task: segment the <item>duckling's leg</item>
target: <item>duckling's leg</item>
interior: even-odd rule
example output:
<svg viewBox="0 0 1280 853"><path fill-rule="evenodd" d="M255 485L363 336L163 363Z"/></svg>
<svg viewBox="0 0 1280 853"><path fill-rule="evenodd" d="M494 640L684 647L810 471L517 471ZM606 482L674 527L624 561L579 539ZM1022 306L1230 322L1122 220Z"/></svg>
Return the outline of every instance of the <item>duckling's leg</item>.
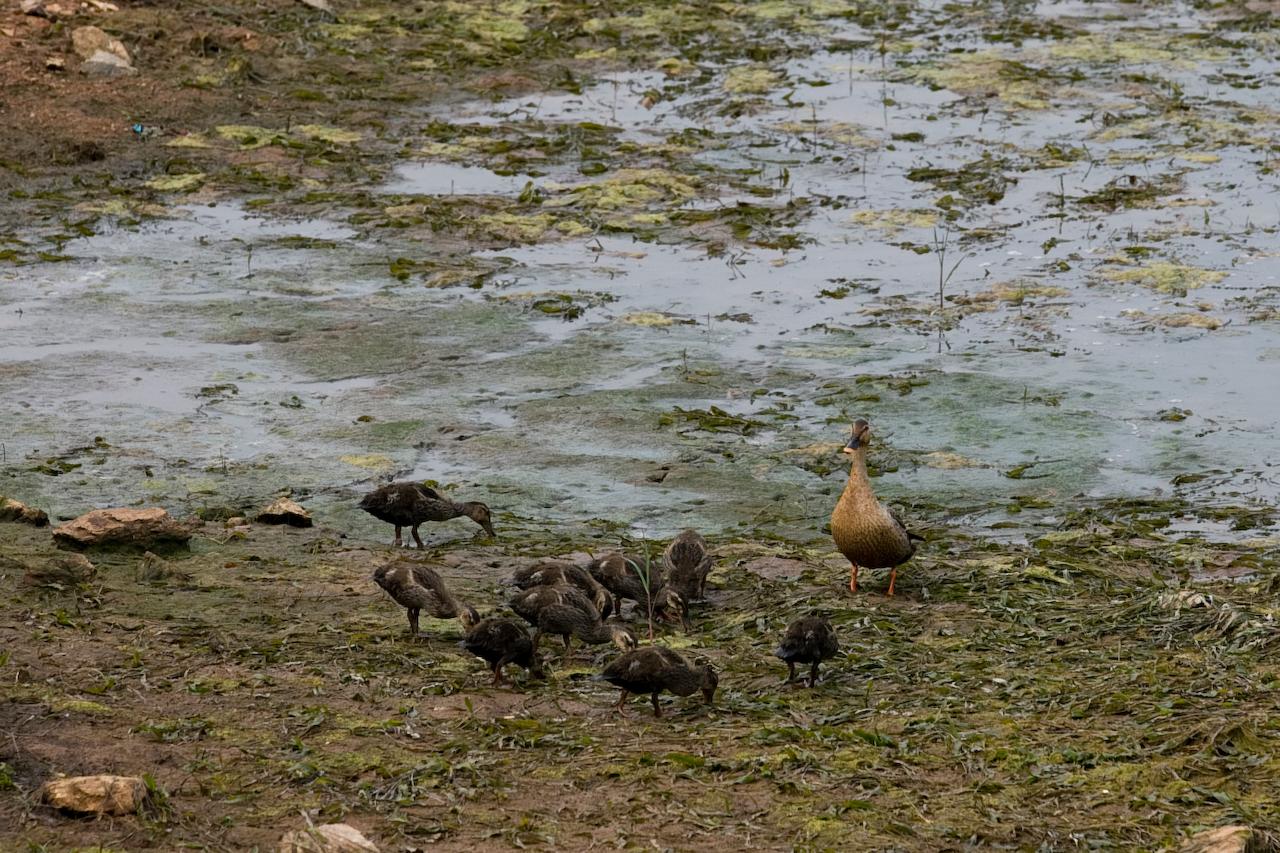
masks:
<svg viewBox="0 0 1280 853"><path fill-rule="evenodd" d="M858 590L858 580L859 568L857 564L851 561L851 577L849 587L850 591L856 593Z"/></svg>
<svg viewBox="0 0 1280 853"><path fill-rule="evenodd" d="M412 536L416 543L419 549L424 549L425 546L418 532L419 525L414 525L411 529Z"/></svg>
<svg viewBox="0 0 1280 853"><path fill-rule="evenodd" d="M661 718L662 714L660 709L658 693L651 693L651 698L654 710L655 717Z"/></svg>
<svg viewBox="0 0 1280 853"><path fill-rule="evenodd" d="M541 628L536 628L532 638L532 644L533 652L536 654L538 650L542 632Z"/></svg>
<svg viewBox="0 0 1280 853"><path fill-rule="evenodd" d="M808 686L812 688L816 685L818 676L820 661L814 661L811 667L811 671L809 677L809 682Z"/></svg>
<svg viewBox="0 0 1280 853"><path fill-rule="evenodd" d="M393 547L399 547L402 545L401 526L397 525L395 527L395 534L393 542Z"/></svg>
<svg viewBox="0 0 1280 853"><path fill-rule="evenodd" d="M571 651L572 635L568 634L563 635L564 651L565 657L568 657Z"/></svg>
<svg viewBox="0 0 1280 853"><path fill-rule="evenodd" d="M620 697L614 708L620 715L625 715L624 704L629 695L628 690L622 688Z"/></svg>
<svg viewBox="0 0 1280 853"><path fill-rule="evenodd" d="M419 610L415 608L408 608L408 618L411 636L415 638L418 636L419 628Z"/></svg>
<svg viewBox="0 0 1280 853"><path fill-rule="evenodd" d="M792 661L786 661L789 668L789 673L788 677L784 683L789 684L795 681L795 663Z"/></svg>
<svg viewBox="0 0 1280 853"><path fill-rule="evenodd" d="M500 660L494 664L492 668L493 674L493 679L492 683L495 687L506 683L502 671L502 667L506 661Z"/></svg>
<svg viewBox="0 0 1280 853"><path fill-rule="evenodd" d="M891 570L891 574L887 592L887 596L894 596L894 586L896 578L896 566Z"/></svg>

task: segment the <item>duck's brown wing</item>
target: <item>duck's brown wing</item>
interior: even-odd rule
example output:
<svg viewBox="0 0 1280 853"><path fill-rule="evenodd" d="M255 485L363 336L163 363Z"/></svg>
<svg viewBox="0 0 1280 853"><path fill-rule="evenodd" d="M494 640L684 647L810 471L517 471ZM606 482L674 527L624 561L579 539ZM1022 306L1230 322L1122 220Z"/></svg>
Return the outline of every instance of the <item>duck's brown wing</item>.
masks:
<svg viewBox="0 0 1280 853"><path fill-rule="evenodd" d="M902 532L907 536L909 540L925 541L924 537L909 530L907 528L899 513L892 508L886 507L888 514Z"/></svg>

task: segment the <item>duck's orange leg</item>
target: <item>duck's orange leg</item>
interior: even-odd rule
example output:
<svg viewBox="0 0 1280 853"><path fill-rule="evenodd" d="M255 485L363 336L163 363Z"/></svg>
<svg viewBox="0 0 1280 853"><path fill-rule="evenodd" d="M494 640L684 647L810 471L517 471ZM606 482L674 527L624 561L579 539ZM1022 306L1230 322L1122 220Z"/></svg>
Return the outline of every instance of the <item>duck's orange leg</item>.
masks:
<svg viewBox="0 0 1280 853"><path fill-rule="evenodd" d="M896 578L896 566L891 571L890 581L887 592L887 596L892 597L894 593L894 586Z"/></svg>
<svg viewBox="0 0 1280 853"><path fill-rule="evenodd" d="M851 576L849 586L851 592L856 593L858 589L858 580L859 568L857 564L851 562Z"/></svg>

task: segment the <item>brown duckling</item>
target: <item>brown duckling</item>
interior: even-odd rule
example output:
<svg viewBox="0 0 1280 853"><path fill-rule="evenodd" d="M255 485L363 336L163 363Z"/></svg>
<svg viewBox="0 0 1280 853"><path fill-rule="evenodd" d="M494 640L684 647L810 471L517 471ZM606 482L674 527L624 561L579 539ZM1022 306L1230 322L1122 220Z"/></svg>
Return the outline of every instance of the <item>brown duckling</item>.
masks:
<svg viewBox="0 0 1280 853"><path fill-rule="evenodd" d="M923 541L923 537L908 532L899 518L876 499L867 473L866 450L872 437L868 421L859 418L853 425L851 438L843 451L853 456L847 485L832 512L830 526L837 549L851 562L850 591L857 592L859 566L892 569L887 594L893 596L897 567L908 560L915 552L914 539Z"/></svg>
<svg viewBox="0 0 1280 853"><path fill-rule="evenodd" d="M373 580L399 604L407 609L411 635L417 637L419 630L419 612L424 609L432 617L444 619L458 617L465 631L470 630L480 619L474 609L459 602L450 592L438 572L426 566L408 562L398 562L379 567L373 574Z"/></svg>
<svg viewBox="0 0 1280 853"><path fill-rule="evenodd" d="M543 561L516 571L506 582L524 590L534 586L568 584L580 590L592 601L602 618L607 619L613 610L612 598L608 591L582 567L567 563L555 561Z"/></svg>
<svg viewBox="0 0 1280 853"><path fill-rule="evenodd" d="M705 584L714 562L704 537L693 529L686 529L673 539L664 551L663 564L666 582L680 594L686 606L692 601L705 598Z"/></svg>
<svg viewBox="0 0 1280 853"><path fill-rule="evenodd" d="M793 621L786 630L779 645L773 654L788 664L789 670L788 684L796 680L796 663L810 663L811 667L808 682L810 689L816 685L820 662L834 656L839 652L839 644L833 627L826 618L816 614L812 614Z"/></svg>
<svg viewBox="0 0 1280 853"><path fill-rule="evenodd" d="M613 643L624 651L635 648L637 639L623 626L604 622L592 602L576 588L566 585L553 586L535 586L516 595L510 602L513 611L535 627L533 646L536 652L543 632L561 636L564 643L566 656L571 650L572 638L576 637L589 644Z"/></svg>
<svg viewBox="0 0 1280 853"><path fill-rule="evenodd" d="M647 646L624 653L606 666L594 680L606 681L620 688L622 693L616 706L618 713L624 713L624 704L630 693L650 694L656 718L661 716L658 696L664 689L680 696L688 696L701 689L707 703L711 704L718 684L718 675L712 666L701 658L692 666L676 652L661 646Z"/></svg>
<svg viewBox="0 0 1280 853"><path fill-rule="evenodd" d="M475 624L459 644L464 649L488 662L492 671L494 685L506 683L502 669L511 662L527 669L532 676L542 678L545 674L542 664L528 633L524 628L510 619L494 617L489 617Z"/></svg>
<svg viewBox="0 0 1280 853"><path fill-rule="evenodd" d="M614 610L621 616L621 600L628 599L636 602L640 612L648 614L651 601L653 614L659 620L680 623L688 631L689 625L686 614L686 603L680 594L672 587L665 583L660 566L652 563L648 564L649 584L645 584L640 563L620 553L613 553L592 561L588 567L589 574L614 596Z"/></svg>
<svg viewBox="0 0 1280 853"><path fill-rule="evenodd" d="M359 504L360 508L377 518L395 526L394 547L402 544L401 531L403 527L410 527L413 538L420 549L425 547L417 528L426 521L440 522L463 516L469 517L483 528L489 537L495 536L488 505L478 502L454 502L428 486L412 482L398 482L383 486L364 496Z"/></svg>

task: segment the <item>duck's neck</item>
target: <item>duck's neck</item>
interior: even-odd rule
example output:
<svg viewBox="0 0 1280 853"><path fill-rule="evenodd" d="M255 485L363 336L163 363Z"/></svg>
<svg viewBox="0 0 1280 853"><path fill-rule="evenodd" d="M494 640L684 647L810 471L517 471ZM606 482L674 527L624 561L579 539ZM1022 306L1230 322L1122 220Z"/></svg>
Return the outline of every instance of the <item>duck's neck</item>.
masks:
<svg viewBox="0 0 1280 853"><path fill-rule="evenodd" d="M703 671L701 667L690 668L686 666L673 673L668 681L668 689L676 695L687 696L698 690L702 682Z"/></svg>
<svg viewBox="0 0 1280 853"><path fill-rule="evenodd" d="M865 448L859 448L851 453L851 465L849 475L844 492L846 494L854 493L858 494L871 492L866 462L866 453Z"/></svg>

